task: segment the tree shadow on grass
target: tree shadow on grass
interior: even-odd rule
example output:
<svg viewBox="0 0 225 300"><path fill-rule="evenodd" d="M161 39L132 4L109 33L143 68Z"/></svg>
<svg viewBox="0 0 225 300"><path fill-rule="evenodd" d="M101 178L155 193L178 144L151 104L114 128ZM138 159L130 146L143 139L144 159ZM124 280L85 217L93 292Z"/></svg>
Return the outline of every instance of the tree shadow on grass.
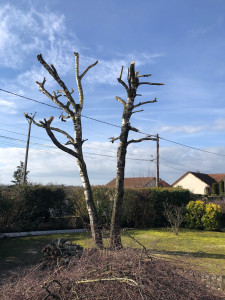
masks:
<svg viewBox="0 0 225 300"><path fill-rule="evenodd" d="M176 251L166 251L162 250L162 251L157 250L153 250L152 253L159 254L175 256L184 256L188 257L203 258L220 259L225 259L225 255L221 254L212 253L198 252L194 252Z"/></svg>

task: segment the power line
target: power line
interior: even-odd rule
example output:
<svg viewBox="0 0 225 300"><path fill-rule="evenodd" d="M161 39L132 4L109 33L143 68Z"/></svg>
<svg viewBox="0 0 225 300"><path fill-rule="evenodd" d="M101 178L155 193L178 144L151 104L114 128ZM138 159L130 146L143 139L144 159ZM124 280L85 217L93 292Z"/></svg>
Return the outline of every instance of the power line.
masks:
<svg viewBox="0 0 225 300"><path fill-rule="evenodd" d="M30 142L35 145L39 145L41 146L55 148L55 146L50 145L46 144L42 144L33 142ZM7 130L0 128L0 130L1 130L12 133L20 135L26 136L28 135L20 133L13 131ZM102 151L102 150L94 148L93 147L83 146L83 148L97 151ZM51 140L37 137L31 135L31 137L38 139L44 140L49 142ZM9 138L7 139L12 139L11 137L5 136L0 135L0 139L1 137L6 139ZM112 153L116 155L117 152L115 151L109 151L107 150L108 153ZM25 140L17 139L16 140L23 142L25 142ZM145 160L148 161L150 160Z"/></svg>
<svg viewBox="0 0 225 300"><path fill-rule="evenodd" d="M84 152L84 154L95 155L95 156L110 157L115 158L115 156L103 154L93 153L88 152ZM25 143L27 141L23 140L14 138L6 136L0 135L0 138L2 138L10 140L14 140ZM131 158L127 157L128 160L145 161L154 161L154 159L150 160L149 159L145 159ZM55 146L41 144L39 143L33 143L31 144L37 145L53 148L55 148Z"/></svg>
<svg viewBox="0 0 225 300"><path fill-rule="evenodd" d="M9 94L26 99L30 101L32 101L40 104L45 105L49 107L51 107L55 109L62 110L61 108L51 105L35 99L28 97L15 93L5 90L0 88L0 91L2 91ZM90 117L83 115L81 115L82 117L98 122L112 126L119 128L121 128L121 126L111 123L100 120Z"/></svg>
<svg viewBox="0 0 225 300"><path fill-rule="evenodd" d="M209 151L202 149L187 145L177 142L173 141L170 140L162 137L158 137L161 139L175 144L180 145L184 147L192 149L203 152L216 155L221 156L225 156L224 154L221 154Z"/></svg>
<svg viewBox="0 0 225 300"><path fill-rule="evenodd" d="M195 147L194 147L180 143L173 141L170 140L159 136L160 139L176 144L181 146L199 151L215 155L221 156L225 156L224 154L220 154L202 149ZM0 91L2 91L6 93L26 99L37 103L51 107L56 109L61 110L61 108L48 104L32 98L28 97L15 93L5 90L0 88ZM103 121L98 119L83 115L80 115L83 117L97 122L112 126L119 128L122 128L120 127L122 126L111 123ZM143 134L149 136L156 136L154 135L150 135L147 133L145 133L140 131L137 133Z"/></svg>

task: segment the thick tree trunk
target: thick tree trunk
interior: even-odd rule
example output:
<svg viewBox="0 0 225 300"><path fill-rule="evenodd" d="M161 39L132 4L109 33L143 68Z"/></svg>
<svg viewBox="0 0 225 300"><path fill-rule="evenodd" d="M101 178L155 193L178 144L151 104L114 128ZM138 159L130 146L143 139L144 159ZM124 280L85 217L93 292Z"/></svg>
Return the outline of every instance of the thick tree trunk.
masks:
<svg viewBox="0 0 225 300"><path fill-rule="evenodd" d="M128 98L126 105L123 112L123 119L120 137L120 142L117 153L117 169L116 186L115 197L113 205L112 217L111 218L110 241L110 248L121 248L122 246L120 230L121 226L122 206L123 202L124 190L124 179L125 169L126 157L128 142L128 136L130 128L130 123L129 123L132 112L134 98Z"/></svg>
<svg viewBox="0 0 225 300"><path fill-rule="evenodd" d="M100 226L99 228L98 217L96 207L94 203L92 189L90 183L86 166L85 162L83 158L82 143L83 145L82 135L81 112L81 108L78 108L76 114L73 119L75 136L74 139L74 145L75 151L78 155L77 162L84 192L86 204L89 216L91 230L93 241L94 246L98 248L102 248L103 246L102 236Z"/></svg>
<svg viewBox="0 0 225 300"><path fill-rule="evenodd" d="M93 241L94 246L98 248L102 248L103 244L101 230L98 223L98 217L96 208L94 203L92 190L91 188L86 167L85 162L80 160L81 159L77 159L77 162L79 170L83 188L84 188L84 192L86 204L89 216L91 230Z"/></svg>

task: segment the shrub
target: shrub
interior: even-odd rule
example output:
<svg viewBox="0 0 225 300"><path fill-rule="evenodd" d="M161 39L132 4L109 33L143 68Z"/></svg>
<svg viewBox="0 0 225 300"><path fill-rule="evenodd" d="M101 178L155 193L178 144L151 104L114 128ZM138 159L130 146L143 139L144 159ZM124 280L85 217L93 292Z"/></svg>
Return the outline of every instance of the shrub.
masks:
<svg viewBox="0 0 225 300"><path fill-rule="evenodd" d="M186 222L186 226L191 229L203 229L202 218L205 213L206 209L206 205L202 201L198 200L196 201L190 201L187 206L186 209L187 212L186 213L185 218Z"/></svg>
<svg viewBox="0 0 225 300"><path fill-rule="evenodd" d="M219 184L216 182L212 184L212 195L218 195L219 193Z"/></svg>
<svg viewBox="0 0 225 300"><path fill-rule="evenodd" d="M5 211L4 215L7 216L7 223L5 218L1 220L0 225L3 231L25 231L36 230L39 224L43 222L48 222L50 215L50 211L54 211L57 216L60 216L66 214L69 206L66 202L64 188L62 187L47 186L33 185L19 185L15 186L11 186L6 189L2 190L4 200L0 202L5 205Z"/></svg>
<svg viewBox="0 0 225 300"><path fill-rule="evenodd" d="M220 180L219 185L219 195L223 196L224 194L224 181L222 180Z"/></svg>
<svg viewBox="0 0 225 300"><path fill-rule="evenodd" d="M203 216L201 220L204 228L206 230L219 230L221 225L222 217L222 210L220 206L212 203L210 203L206 205L206 208L205 213Z"/></svg>

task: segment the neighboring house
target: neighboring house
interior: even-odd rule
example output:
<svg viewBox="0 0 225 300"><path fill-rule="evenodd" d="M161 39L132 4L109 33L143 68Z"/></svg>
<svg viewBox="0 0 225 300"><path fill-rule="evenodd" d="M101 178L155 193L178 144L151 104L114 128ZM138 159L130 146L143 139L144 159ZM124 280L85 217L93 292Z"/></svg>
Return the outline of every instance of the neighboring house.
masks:
<svg viewBox="0 0 225 300"><path fill-rule="evenodd" d="M225 174L205 174L198 172L187 172L185 174L172 184L173 187L181 187L185 189L189 189L192 193L197 194L201 194L203 195L207 193L207 190L210 191L213 183L218 182L222 179L223 181L225 177Z"/></svg>
<svg viewBox="0 0 225 300"><path fill-rule="evenodd" d="M156 178L154 177L132 177L130 178L125 178L124 181L124 188L143 188L152 187L156 187ZM170 187L170 185L166 182L161 179L159 179L159 187ZM114 179L105 185L105 186L110 187L115 187L116 183L116 178L114 178Z"/></svg>

